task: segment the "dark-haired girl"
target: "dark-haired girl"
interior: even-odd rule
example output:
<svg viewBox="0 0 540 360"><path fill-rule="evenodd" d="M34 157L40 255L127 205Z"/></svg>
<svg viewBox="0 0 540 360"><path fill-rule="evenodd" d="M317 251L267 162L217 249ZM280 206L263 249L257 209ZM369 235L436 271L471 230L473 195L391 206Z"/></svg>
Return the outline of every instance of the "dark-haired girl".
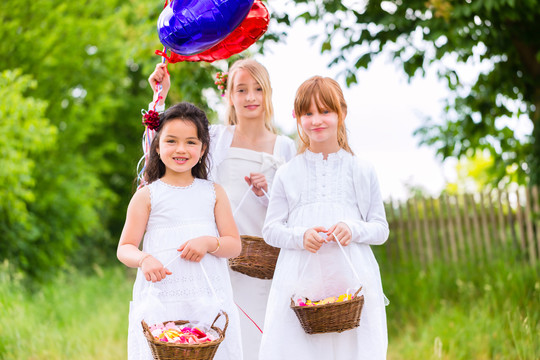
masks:
<svg viewBox="0 0 540 360"><path fill-rule="evenodd" d="M240 237L234 221L229 201L223 188L207 179L207 156L209 141L208 119L203 111L190 103L180 103L170 108L160 116L160 122L152 141L149 158L145 172L146 185L135 193L128 207L126 220L117 250L118 259L128 267L138 268L131 305L128 341L128 359L153 359L142 331L139 311L147 299L145 291L152 284L163 307L145 308L145 316L167 316L157 321L184 320L193 320L193 314L201 311L201 304L207 304L211 300L218 301L230 318L225 339L219 346L215 359L242 359L238 313L234 304L227 262L227 258L238 256L241 249ZM142 252L138 247L143 239Z"/></svg>

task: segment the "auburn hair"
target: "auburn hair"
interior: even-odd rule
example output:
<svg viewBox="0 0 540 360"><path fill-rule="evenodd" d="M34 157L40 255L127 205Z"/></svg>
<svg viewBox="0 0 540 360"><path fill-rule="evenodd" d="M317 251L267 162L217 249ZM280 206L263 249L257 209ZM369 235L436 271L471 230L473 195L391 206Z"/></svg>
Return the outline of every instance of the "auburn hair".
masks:
<svg viewBox="0 0 540 360"><path fill-rule="evenodd" d="M347 130L345 124L345 119L347 115L347 105L340 86L336 81L328 77L314 76L303 82L297 90L294 103L294 111L297 122L297 130L301 141L298 152L302 153L311 145L308 137L303 131L301 125L301 116L309 112L313 101L319 112L327 110L337 113L338 118L337 131L337 138L339 146L352 154L354 154L348 143Z"/></svg>

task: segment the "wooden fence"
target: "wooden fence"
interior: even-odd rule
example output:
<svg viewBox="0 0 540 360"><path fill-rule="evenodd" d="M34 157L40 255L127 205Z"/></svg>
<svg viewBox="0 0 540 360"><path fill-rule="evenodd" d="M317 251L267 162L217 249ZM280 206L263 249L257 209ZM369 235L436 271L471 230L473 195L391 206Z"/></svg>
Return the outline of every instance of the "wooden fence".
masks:
<svg viewBox="0 0 540 360"><path fill-rule="evenodd" d="M386 213L390 228L390 238L380 251L384 251L389 260L414 261L424 266L437 259L448 262L467 261L484 261L491 258L493 254L502 252L521 257L534 266L540 261L540 203L538 187L520 188L514 191L496 190L476 194L454 195L442 195L437 198L412 198L404 202L389 201L385 203Z"/></svg>

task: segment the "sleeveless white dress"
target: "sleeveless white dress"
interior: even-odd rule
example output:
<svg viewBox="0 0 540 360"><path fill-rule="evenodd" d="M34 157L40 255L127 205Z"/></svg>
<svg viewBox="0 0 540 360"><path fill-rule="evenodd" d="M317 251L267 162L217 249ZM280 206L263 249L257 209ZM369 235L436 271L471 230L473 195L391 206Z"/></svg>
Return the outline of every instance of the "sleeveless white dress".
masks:
<svg viewBox="0 0 540 360"><path fill-rule="evenodd" d="M133 291L133 300L130 305L130 312L128 342L128 360L151 360L152 356L140 323L143 318L148 322L179 320L197 321L204 317L209 317L211 323L220 308L228 314L229 320L224 341L220 344L214 360L235 360L243 358L241 344L238 312L233 300L227 260L207 254L200 263L190 262L179 258L177 248L185 242L193 238L206 235L218 236L214 214L216 196L213 182L196 178L193 183L186 187L176 187L158 180L148 185L151 198L151 210L143 243L143 251L152 255L161 261L173 273L163 280L152 285L144 277L142 271L138 269ZM223 315L216 323L216 327L223 328L225 321ZM203 272L205 271L218 299L214 295ZM152 302L157 297L160 303Z"/></svg>

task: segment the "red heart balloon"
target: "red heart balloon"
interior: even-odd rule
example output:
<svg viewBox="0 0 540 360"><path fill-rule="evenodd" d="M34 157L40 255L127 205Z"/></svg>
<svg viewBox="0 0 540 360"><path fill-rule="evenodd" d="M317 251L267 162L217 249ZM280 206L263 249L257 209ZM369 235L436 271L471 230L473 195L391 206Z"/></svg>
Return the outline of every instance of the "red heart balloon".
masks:
<svg viewBox="0 0 540 360"><path fill-rule="evenodd" d="M166 58L170 64L183 61L196 62L202 61L209 62L228 58L233 55L242 52L258 40L267 30L269 22L269 15L268 11L261 0L255 0L249 13L239 26L223 40L209 49L199 54L188 56L184 56L171 52L170 56L160 50L156 50L156 54L160 55Z"/></svg>

